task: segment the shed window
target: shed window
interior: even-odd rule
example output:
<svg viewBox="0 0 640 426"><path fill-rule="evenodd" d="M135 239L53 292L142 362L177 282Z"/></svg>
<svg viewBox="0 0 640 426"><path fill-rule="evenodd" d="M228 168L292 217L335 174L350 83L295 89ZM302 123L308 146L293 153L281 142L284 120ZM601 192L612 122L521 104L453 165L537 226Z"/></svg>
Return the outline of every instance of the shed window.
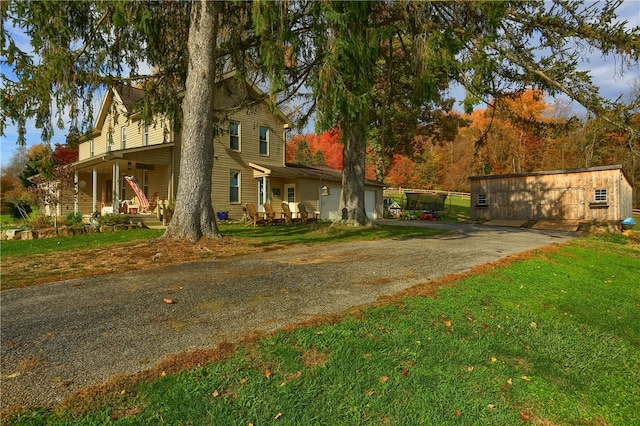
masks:
<svg viewBox="0 0 640 426"><path fill-rule="evenodd" d="M595 189L594 194L594 202L599 203L606 203L607 201L607 189Z"/></svg>
<svg viewBox="0 0 640 426"><path fill-rule="evenodd" d="M487 200L487 194L478 194L477 199L477 205L480 206L486 206L488 205Z"/></svg>

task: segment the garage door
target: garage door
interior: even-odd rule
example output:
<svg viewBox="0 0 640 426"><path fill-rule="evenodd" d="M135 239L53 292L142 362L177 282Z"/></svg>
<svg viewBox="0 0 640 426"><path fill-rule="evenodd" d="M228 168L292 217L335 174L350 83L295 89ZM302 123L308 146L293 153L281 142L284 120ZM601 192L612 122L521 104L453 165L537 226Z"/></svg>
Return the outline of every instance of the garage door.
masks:
<svg viewBox="0 0 640 426"><path fill-rule="evenodd" d="M367 216L370 220L377 219L375 214L376 198L376 192L371 190L365 190L365 209Z"/></svg>
<svg viewBox="0 0 640 426"><path fill-rule="evenodd" d="M321 197L321 219L333 220L338 218L338 211L341 187L339 186L330 186L329 191L330 195ZM377 219L375 212L376 200L376 191L370 190L365 190L365 209L369 219Z"/></svg>

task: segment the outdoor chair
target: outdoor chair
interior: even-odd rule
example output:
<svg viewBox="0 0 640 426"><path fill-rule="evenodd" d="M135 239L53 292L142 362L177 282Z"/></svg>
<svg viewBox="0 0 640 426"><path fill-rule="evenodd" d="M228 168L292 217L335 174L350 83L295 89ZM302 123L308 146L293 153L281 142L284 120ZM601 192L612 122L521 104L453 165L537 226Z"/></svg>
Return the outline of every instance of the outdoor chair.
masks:
<svg viewBox="0 0 640 426"><path fill-rule="evenodd" d="M158 194L159 193L155 192L154 193L150 199L149 200L149 205L146 210L149 213L154 213L156 209L158 202Z"/></svg>
<svg viewBox="0 0 640 426"><path fill-rule="evenodd" d="M264 209L267 217L267 221L271 224L274 225L285 222L284 221L284 219L278 218L276 218L276 215L271 203L268 202L263 204Z"/></svg>
<svg viewBox="0 0 640 426"><path fill-rule="evenodd" d="M298 206L298 210L301 222L302 221L307 222L316 221L318 217L311 217L310 218L309 213L306 209L305 205L303 203L299 203Z"/></svg>
<svg viewBox="0 0 640 426"><path fill-rule="evenodd" d="M291 211L289 204L286 202L282 202L282 206L283 214L285 221L285 223L290 223L288 224L294 223L299 221L300 219L297 218L293 218L293 214Z"/></svg>
<svg viewBox="0 0 640 426"><path fill-rule="evenodd" d="M262 225L266 223L266 220L260 218L256 207L254 203L246 203L246 209L247 221L245 225L253 224L254 227L258 225Z"/></svg>
<svg viewBox="0 0 640 426"><path fill-rule="evenodd" d="M135 196L126 204L127 208L127 214L135 214L140 213L141 206L139 200L137 196Z"/></svg>

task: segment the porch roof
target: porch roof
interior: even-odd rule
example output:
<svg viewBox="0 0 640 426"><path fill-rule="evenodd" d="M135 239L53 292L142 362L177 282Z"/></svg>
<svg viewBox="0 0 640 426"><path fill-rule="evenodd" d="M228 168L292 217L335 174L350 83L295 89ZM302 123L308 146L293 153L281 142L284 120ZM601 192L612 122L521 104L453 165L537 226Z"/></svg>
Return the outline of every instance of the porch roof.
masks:
<svg viewBox="0 0 640 426"><path fill-rule="evenodd" d="M72 163L71 166L76 170L105 164L117 159L124 159L128 154L132 154L142 152L165 148L172 147L176 144L173 142L164 143L155 145L151 145L143 147L130 148L122 150L114 150L104 155L100 155L83 160Z"/></svg>

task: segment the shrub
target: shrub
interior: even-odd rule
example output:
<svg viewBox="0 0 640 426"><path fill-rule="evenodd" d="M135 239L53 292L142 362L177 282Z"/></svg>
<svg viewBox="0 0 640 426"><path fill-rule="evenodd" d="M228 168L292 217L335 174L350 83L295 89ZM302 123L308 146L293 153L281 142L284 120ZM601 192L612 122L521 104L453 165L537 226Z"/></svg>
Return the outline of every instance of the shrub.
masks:
<svg viewBox="0 0 640 426"><path fill-rule="evenodd" d="M69 213L65 216L64 221L64 225L72 227L84 226L83 218L81 214L79 213Z"/></svg>
<svg viewBox="0 0 640 426"><path fill-rule="evenodd" d="M28 227L34 230L49 228L54 227L50 217L41 214L38 208L34 208L31 212L27 217L25 221Z"/></svg>
<svg viewBox="0 0 640 426"><path fill-rule="evenodd" d="M111 226L129 224L130 222L130 218L128 215L118 214L106 214L98 217L97 222L98 226Z"/></svg>

